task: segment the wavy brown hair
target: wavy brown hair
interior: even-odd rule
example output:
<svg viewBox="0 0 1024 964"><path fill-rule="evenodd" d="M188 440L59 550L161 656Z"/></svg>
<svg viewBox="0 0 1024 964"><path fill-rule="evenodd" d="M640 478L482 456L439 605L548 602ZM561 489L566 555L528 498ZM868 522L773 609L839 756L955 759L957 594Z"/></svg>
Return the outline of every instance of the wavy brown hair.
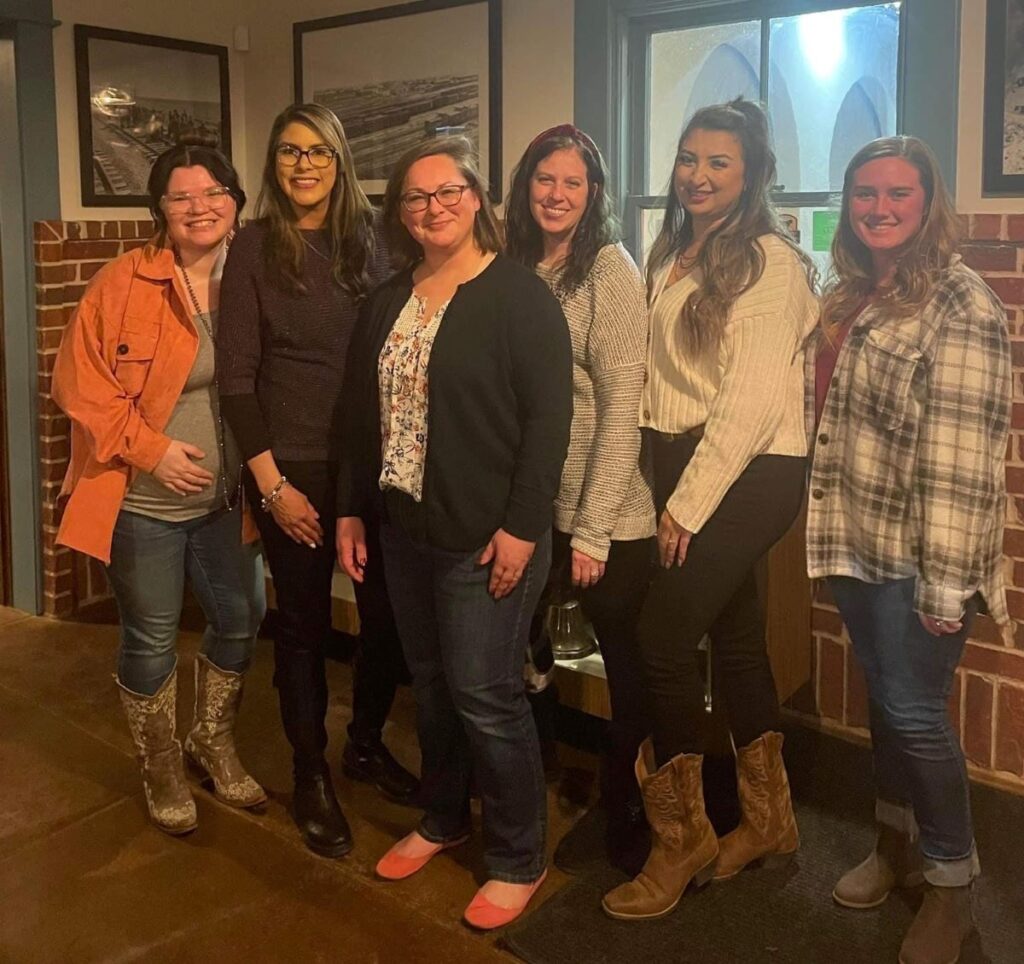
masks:
<svg viewBox="0 0 1024 964"><path fill-rule="evenodd" d="M810 287L816 286L816 271L809 257L797 247L781 222L769 196L776 179L776 163L765 113L758 105L741 97L727 103L699 109L685 126L679 140L680 147L694 130L729 132L738 141L744 164L744 186L736 206L705 239L694 264L702 272L702 284L688 296L679 314L685 345L696 354L719 345L733 302L759 280L765 268L765 253L757 238L770 233L787 243L804 265ZM674 164L667 191L668 198L663 225L651 249L646 268L648 295L653 293L655 275L693 241L693 220L681 203L674 188Z"/></svg>
<svg viewBox="0 0 1024 964"><path fill-rule="evenodd" d="M854 178L858 170L870 161L891 157L903 158L917 170L925 195L926 206L920 230L911 238L898 260L894 277L882 300L887 309L899 315L911 314L927 301L942 271L949 266L959 241L959 223L953 203L943 181L936 157L926 143L913 136L897 136L873 140L860 149L851 160L845 171L839 223L831 247L832 266L822 303L821 326L830 338L836 326L851 316L876 287L871 252L857 236L850 221L849 207Z"/></svg>
<svg viewBox="0 0 1024 964"><path fill-rule="evenodd" d="M323 143L334 150L337 175L330 197L326 225L330 240L332 277L354 299L359 300L367 294L371 286L367 269L374 247L372 208L356 177L352 154L340 121L332 111L318 104L292 104L275 118L270 132L256 214L267 226L268 233L264 247L264 265L269 279L291 293L306 293L302 278L307 250L298 227L295 211L278 182L276 153L283 130L293 122L300 123L316 133Z"/></svg>
<svg viewBox="0 0 1024 964"><path fill-rule="evenodd" d="M538 165L557 150L574 149L585 166L589 193L585 210L572 237L569 251L555 288L567 296L586 280L602 247L618 240L618 224L613 209L613 201L607 188L608 172L600 151L590 137L571 124L563 124L540 133L527 148L512 174L510 190L506 204L505 233L509 256L533 270L542 259L544 252L544 242L541 230L530 209L530 182Z"/></svg>
<svg viewBox="0 0 1024 964"><path fill-rule="evenodd" d="M444 155L450 158L480 202L480 207L475 216L473 231L475 244L481 252L501 252L504 248L498 223L488 196L487 184L479 170L474 145L468 138L460 135L427 140L407 151L398 161L392 171L386 187L383 205L383 217L395 265L400 269L412 267L423 259L423 247L413 239L401 220L401 197L409 170L418 161L427 157Z"/></svg>

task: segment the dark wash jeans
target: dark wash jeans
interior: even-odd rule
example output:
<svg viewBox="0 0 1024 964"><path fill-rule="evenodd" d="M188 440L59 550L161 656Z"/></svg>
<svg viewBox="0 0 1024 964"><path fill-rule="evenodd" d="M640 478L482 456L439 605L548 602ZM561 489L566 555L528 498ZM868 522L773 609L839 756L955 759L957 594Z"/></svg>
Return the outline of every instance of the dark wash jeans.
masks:
<svg viewBox="0 0 1024 964"><path fill-rule="evenodd" d="M388 581L406 658L413 677L422 760L422 802L425 812L419 831L428 841L447 842L466 834L470 825L470 781L473 774L482 800L485 861L489 878L522 884L536 880L543 871L546 822L546 792L538 738L524 688L523 665L530 624L550 565L550 534L538 541L533 557L513 593L497 601L487 591L491 565L478 565L480 551L456 552L438 549L413 540L399 525L383 524L380 535Z"/></svg>
<svg viewBox="0 0 1024 964"><path fill-rule="evenodd" d="M914 609L915 577L872 584L851 577L830 576L828 585L848 630L857 659L864 671L867 685L877 794L880 801L912 809L918 826L927 880L938 886L964 886L977 874L967 773L963 750L949 718L948 699L954 675L977 607L977 597L968 602L960 633L932 637L922 626Z"/></svg>
<svg viewBox="0 0 1024 964"><path fill-rule="evenodd" d="M683 567L657 567L639 620L638 635L651 706L654 748L658 767L681 753L704 753L707 723L703 685L698 668L697 647L705 634L710 634L712 669L726 706L730 728L737 748L748 745L762 734L779 728L777 695L766 648L763 614L755 580L755 564L793 524L803 500L806 460L795 456L761 455L754 458L727 492L708 522L691 539ZM685 436L672 441L654 434L655 501L659 516L696 448L697 441Z"/></svg>
<svg viewBox="0 0 1024 964"><path fill-rule="evenodd" d="M324 721L327 705L327 689L323 650L331 632L331 586L335 565L335 515L336 467L326 461L294 462L278 462L280 470L310 501L318 513L325 544L314 549L294 541L282 531L270 514L258 510L260 496L250 473L244 472L247 494L254 511L273 578L279 620L275 641L275 681L280 690L285 674L291 673L290 695L300 694L304 705L289 707L293 712L286 715L286 728L298 761L310 766L318 766L328 740ZM352 741L363 744L378 741L392 705L397 685L407 674L376 544L377 526L368 523L369 560L363 584L354 586L361 626L359 647L353 668L353 715L347 731Z"/></svg>
<svg viewBox="0 0 1024 964"><path fill-rule="evenodd" d="M116 520L107 574L117 602L121 621L121 645L118 660L118 679L129 691L144 695L155 695L174 669L177 661L176 648L186 577L208 621L200 651L216 666L229 672L244 672L248 667L257 632L265 612L264 581L260 555L254 547L241 543L241 508L220 509L199 518L181 522L169 522L122 510Z"/></svg>

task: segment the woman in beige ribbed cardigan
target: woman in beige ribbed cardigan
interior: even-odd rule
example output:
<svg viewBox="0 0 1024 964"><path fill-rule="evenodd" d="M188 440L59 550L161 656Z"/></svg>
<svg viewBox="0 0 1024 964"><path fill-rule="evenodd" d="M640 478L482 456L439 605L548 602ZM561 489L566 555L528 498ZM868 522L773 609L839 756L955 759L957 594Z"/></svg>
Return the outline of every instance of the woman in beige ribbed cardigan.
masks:
<svg viewBox="0 0 1024 964"><path fill-rule="evenodd" d="M637 879L606 894L602 905L610 916L627 920L658 917L673 910L691 880L728 879L754 859L790 856L799 844L781 753L777 697L767 656L754 565L794 522L802 502L807 450L803 420L802 343L817 319L812 266L784 232L768 199L776 169L765 116L757 105L740 99L696 112L680 137L662 229L653 247L647 268L651 331L640 421L653 451L659 563L637 627L652 718L652 736L640 749L637 772L654 838L650 857ZM705 813L701 777L706 721L696 648L706 633L711 635L713 668L725 703L735 746L742 819L739 828L719 841Z"/></svg>
<svg viewBox="0 0 1024 964"><path fill-rule="evenodd" d="M606 845L610 861L633 875L646 859L650 839L632 769L640 743L649 731L635 630L649 580L653 558L654 512L650 483L639 470L640 434L636 418L643 383L647 333L645 294L640 272L617 238L604 161L589 135L566 123L540 133L528 147L513 174L507 205L506 234L509 254L538 273L558 297L568 322L573 350L573 418L570 444L555 505L550 586L564 591L571 584L581 590L581 602L596 631L608 679L613 717L605 766ZM571 846L562 846L554 854L559 868L572 873L582 862Z"/></svg>

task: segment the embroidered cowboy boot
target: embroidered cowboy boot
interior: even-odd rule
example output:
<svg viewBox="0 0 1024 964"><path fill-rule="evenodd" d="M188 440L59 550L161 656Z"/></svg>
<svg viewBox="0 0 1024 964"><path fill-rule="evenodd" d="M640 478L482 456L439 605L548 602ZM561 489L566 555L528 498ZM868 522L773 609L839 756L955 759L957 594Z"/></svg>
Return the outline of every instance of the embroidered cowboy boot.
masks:
<svg viewBox="0 0 1024 964"><path fill-rule="evenodd" d="M185 751L193 762L212 779L215 794L218 799L231 806L245 808L256 806L265 802L267 798L263 789L247 772L239 760L234 741L234 727L243 692L244 674L222 670L201 653L195 659L195 705L193 726L185 741Z"/></svg>

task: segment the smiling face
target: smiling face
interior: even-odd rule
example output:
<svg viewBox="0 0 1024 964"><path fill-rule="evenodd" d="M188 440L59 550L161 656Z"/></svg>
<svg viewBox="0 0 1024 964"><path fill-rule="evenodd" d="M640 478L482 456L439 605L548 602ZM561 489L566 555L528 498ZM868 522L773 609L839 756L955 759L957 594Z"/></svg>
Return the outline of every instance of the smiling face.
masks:
<svg viewBox="0 0 1024 964"><path fill-rule="evenodd" d="M848 205L848 216L851 229L870 251L877 267L897 256L921 229L927 206L926 194L917 167L902 157L883 157L869 161L855 171L851 184Z"/></svg>
<svg viewBox="0 0 1024 964"><path fill-rule="evenodd" d="M290 202L300 228L313 229L323 226L330 208L331 196L338 174L338 159L337 155L326 168L315 168L310 162L308 155L302 154L295 165L290 167L277 161L276 173L279 186ZM302 123L292 122L285 127L278 138L276 147L289 145L301 151L307 151L315 147L331 148L316 131Z"/></svg>
<svg viewBox="0 0 1024 964"><path fill-rule="evenodd" d="M591 194L591 189L584 160L577 149L570 147L556 150L537 163L529 182L529 199L531 215L540 228L547 244L558 244L571 238L585 213Z"/></svg>
<svg viewBox="0 0 1024 964"><path fill-rule="evenodd" d="M183 253L202 253L222 242L235 225L237 216L237 206L230 194L208 199L203 196L208 189L223 187L203 165L173 168L168 180L164 197L161 201L167 224L167 238ZM175 195L192 195L192 200L184 210L169 210L167 198Z"/></svg>
<svg viewBox="0 0 1024 964"><path fill-rule="evenodd" d="M695 220L711 223L723 220L737 204L743 192L745 169L742 147L736 137L728 132L695 128L681 141L677 154L673 180L674 189L679 202Z"/></svg>
<svg viewBox="0 0 1024 964"><path fill-rule="evenodd" d="M472 188L467 188L458 203L449 208L444 206L434 197L430 197L427 209L410 213L403 204L399 206L401 221L415 241L423 247L425 256L450 256L461 250L467 243L472 245L476 213L481 207L479 198ZM444 153L421 158L410 167L403 184L402 193L403 197L412 193L432 194L445 185L464 186L468 182L452 158Z"/></svg>

